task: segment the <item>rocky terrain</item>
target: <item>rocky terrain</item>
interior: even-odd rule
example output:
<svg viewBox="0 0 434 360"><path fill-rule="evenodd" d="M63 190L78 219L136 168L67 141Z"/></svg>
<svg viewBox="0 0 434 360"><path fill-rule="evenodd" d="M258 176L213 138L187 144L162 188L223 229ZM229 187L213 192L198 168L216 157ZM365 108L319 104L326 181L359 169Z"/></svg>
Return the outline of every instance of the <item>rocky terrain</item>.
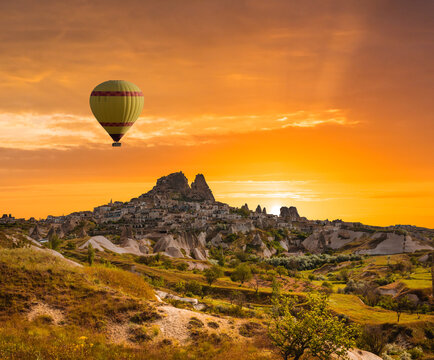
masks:
<svg viewBox="0 0 434 360"><path fill-rule="evenodd" d="M309 220L299 215L297 208L284 206L280 210L280 215L267 214L266 209L258 205L255 211L251 211L246 204L240 208L235 208L221 202L217 202L203 175L199 173L191 184L181 171L160 178L151 190L127 202L112 202L95 208L93 212L87 211L76 212L65 216L50 216L41 220L16 220L10 216L4 215L0 222L10 224L23 222L31 226L28 234L32 239L44 243L55 237L61 239L74 237L79 238L91 237L83 247L90 243L99 250L105 249L119 253L128 253L136 255L147 255L161 253L171 257L204 260L208 259L211 250L221 249L225 252L243 251L263 258L307 252L316 253L335 251L374 255L387 255L433 249L434 230L409 226L377 227L337 220Z"/></svg>

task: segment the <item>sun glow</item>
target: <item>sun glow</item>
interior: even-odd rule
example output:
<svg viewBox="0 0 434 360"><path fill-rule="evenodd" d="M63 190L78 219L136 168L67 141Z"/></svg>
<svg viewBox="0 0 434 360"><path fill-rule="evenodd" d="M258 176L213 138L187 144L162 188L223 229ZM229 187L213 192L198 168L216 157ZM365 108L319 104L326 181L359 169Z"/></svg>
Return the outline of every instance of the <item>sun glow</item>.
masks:
<svg viewBox="0 0 434 360"><path fill-rule="evenodd" d="M269 212L270 214L279 215L280 213L280 209L282 205L280 204L273 204L270 209Z"/></svg>

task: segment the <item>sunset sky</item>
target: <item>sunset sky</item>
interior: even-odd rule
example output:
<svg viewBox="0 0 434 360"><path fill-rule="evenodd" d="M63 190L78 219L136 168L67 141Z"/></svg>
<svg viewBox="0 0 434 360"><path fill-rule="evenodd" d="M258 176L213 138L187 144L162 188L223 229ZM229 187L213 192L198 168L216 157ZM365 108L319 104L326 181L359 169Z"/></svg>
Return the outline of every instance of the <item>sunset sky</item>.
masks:
<svg viewBox="0 0 434 360"><path fill-rule="evenodd" d="M204 174L217 200L238 206L247 202L252 209L260 204L276 214L281 206L297 206L300 215L313 219L341 219L377 225L410 224L434 228L434 1L428 0L334 0L297 1L281 0L197 0L51 1L15 0L0 3L0 212L20 217L59 215L78 210L89 210L110 200L128 200L150 189L158 177L182 170L191 182L197 173ZM134 126L123 139L121 148L112 148L110 138L92 116L89 106L89 96L95 85L110 79L125 79L142 88L145 101L144 111Z"/></svg>

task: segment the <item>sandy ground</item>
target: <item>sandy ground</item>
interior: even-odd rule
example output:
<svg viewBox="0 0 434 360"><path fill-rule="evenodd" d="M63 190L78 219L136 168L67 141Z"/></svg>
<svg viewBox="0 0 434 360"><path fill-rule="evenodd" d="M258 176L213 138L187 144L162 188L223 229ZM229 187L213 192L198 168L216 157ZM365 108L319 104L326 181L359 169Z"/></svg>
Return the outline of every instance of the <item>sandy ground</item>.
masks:
<svg viewBox="0 0 434 360"><path fill-rule="evenodd" d="M64 314L59 310L53 308L43 303L38 303L32 307L27 315L28 320L31 321L35 320L37 317L45 315L51 317L55 325L59 325L64 319Z"/></svg>

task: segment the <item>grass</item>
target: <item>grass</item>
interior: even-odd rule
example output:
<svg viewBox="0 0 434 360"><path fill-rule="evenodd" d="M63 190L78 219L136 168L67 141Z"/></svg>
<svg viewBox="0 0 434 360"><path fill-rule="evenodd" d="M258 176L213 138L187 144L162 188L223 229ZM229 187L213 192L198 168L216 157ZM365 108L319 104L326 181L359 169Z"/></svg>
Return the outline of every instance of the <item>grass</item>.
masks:
<svg viewBox="0 0 434 360"><path fill-rule="evenodd" d="M410 274L410 279L403 278L399 280L399 281L404 283L408 288L413 289L427 289L431 288L432 284L431 273L429 268L425 268L419 267L414 270L414 272Z"/></svg>
<svg viewBox="0 0 434 360"><path fill-rule="evenodd" d="M65 323L81 326L99 331L104 329L111 322L118 322L148 308L147 301L153 298L153 291L149 286L140 276L118 269L98 267L94 268L76 267L67 264L61 259L50 254L29 249L0 250L0 308L4 309L0 314L0 319L28 312L35 303L43 303L65 313Z"/></svg>
<svg viewBox="0 0 434 360"><path fill-rule="evenodd" d="M330 297L330 305L333 310L341 314L345 314L352 320L362 324L372 324L393 323L397 323L397 316L395 312L375 307L366 306L356 295L332 294ZM405 324L425 321L430 322L434 322L434 315L420 315L420 318L415 314L402 313L401 315L399 324Z"/></svg>
<svg viewBox="0 0 434 360"><path fill-rule="evenodd" d="M211 337L207 339L201 339L200 343L192 343L184 347L161 343L153 344L146 344L139 348L127 347L109 343L104 336L75 327L67 326L62 327L29 323L15 318L8 322L0 323L0 359L5 360L98 360L192 360L206 359L219 360L237 360L241 359L250 360L270 360L275 358L268 349L261 349L259 344L246 343L244 344L234 343L225 338Z"/></svg>
<svg viewBox="0 0 434 360"><path fill-rule="evenodd" d="M85 267L84 272L98 281L99 283L120 291L127 295L150 300L154 300L155 298L153 291L140 275L116 268L111 268L99 265L100 266Z"/></svg>

